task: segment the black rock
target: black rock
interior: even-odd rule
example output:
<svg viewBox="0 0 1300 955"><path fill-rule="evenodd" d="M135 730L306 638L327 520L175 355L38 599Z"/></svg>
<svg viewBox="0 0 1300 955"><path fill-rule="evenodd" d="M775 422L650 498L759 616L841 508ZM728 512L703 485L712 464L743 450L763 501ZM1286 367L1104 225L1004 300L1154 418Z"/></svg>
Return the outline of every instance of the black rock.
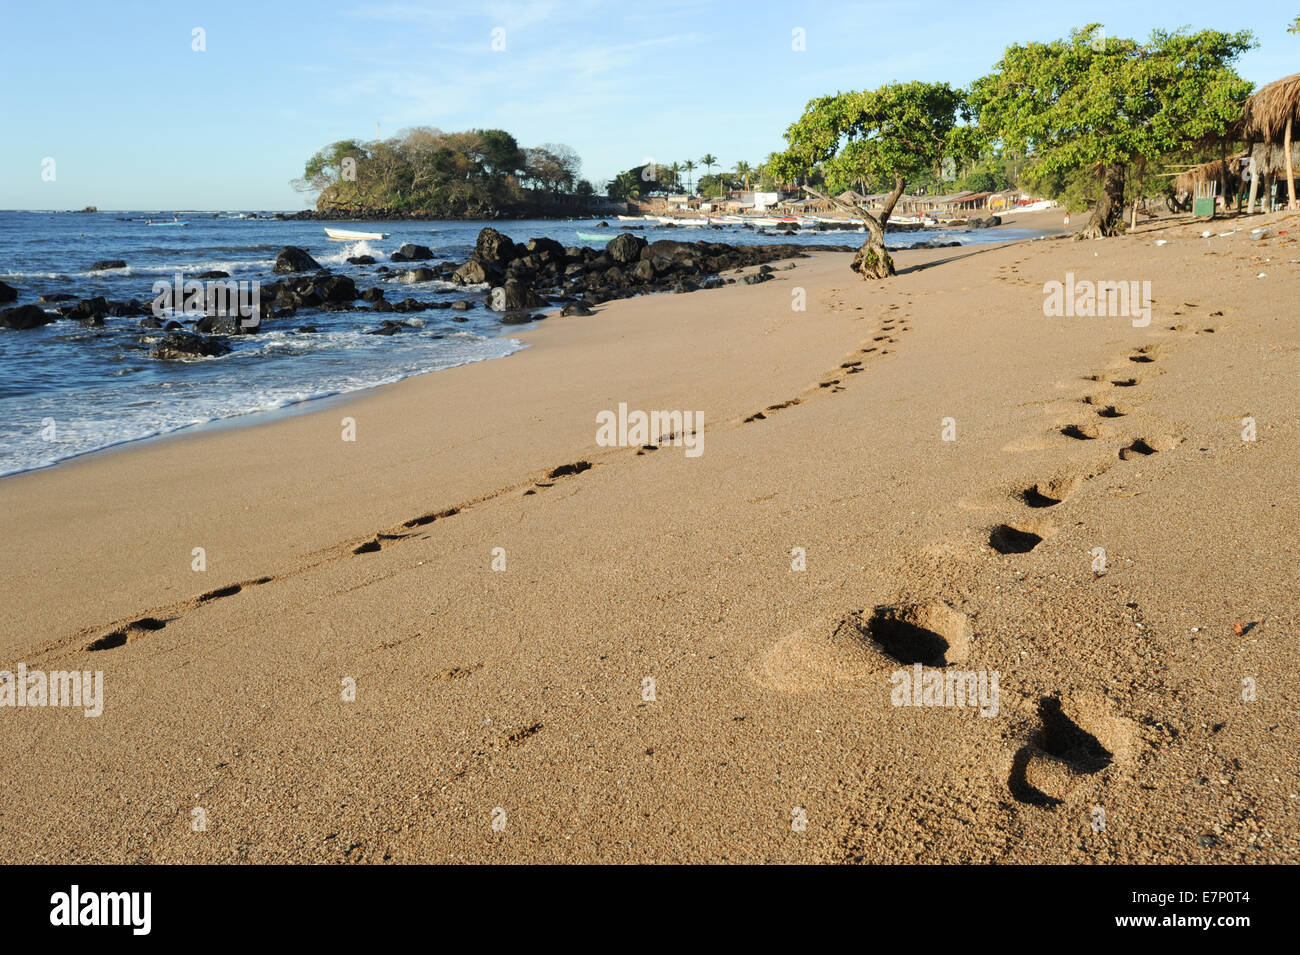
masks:
<svg viewBox="0 0 1300 955"><path fill-rule="evenodd" d="M360 298L367 302L378 302L384 300L384 293L382 289L377 287L368 289L361 293Z"/></svg>
<svg viewBox="0 0 1300 955"><path fill-rule="evenodd" d="M452 275L452 280L457 284L466 285L500 281L504 276L503 270L494 262L483 260L474 255Z"/></svg>
<svg viewBox="0 0 1300 955"><path fill-rule="evenodd" d="M228 272L220 270L211 270L197 275L196 278L201 279L220 279L229 278L230 274Z"/></svg>
<svg viewBox="0 0 1300 955"><path fill-rule="evenodd" d="M0 280L0 304L2 304L16 301L19 291Z"/></svg>
<svg viewBox="0 0 1300 955"><path fill-rule="evenodd" d="M303 249L292 246L286 246L281 249L276 258L273 272L279 274L320 270L321 266Z"/></svg>
<svg viewBox="0 0 1300 955"><path fill-rule="evenodd" d="M547 238L532 238L527 245L529 253L541 255L558 259L563 259L565 255L565 249L563 245L555 240Z"/></svg>
<svg viewBox="0 0 1300 955"><path fill-rule="evenodd" d="M466 311L472 309L472 303L468 300L461 299L450 303L450 308L457 311Z"/></svg>
<svg viewBox="0 0 1300 955"><path fill-rule="evenodd" d="M126 268L126 261L119 259L103 260L97 261L91 265L90 271L99 271Z"/></svg>
<svg viewBox="0 0 1300 955"><path fill-rule="evenodd" d="M391 257L393 261L415 261L433 259L433 252L427 247L409 243L402 245L398 251L394 253Z"/></svg>
<svg viewBox="0 0 1300 955"><path fill-rule="evenodd" d="M565 305L562 309L560 314L563 316L589 316L595 314L585 303L579 302L576 302Z"/></svg>
<svg viewBox="0 0 1300 955"><path fill-rule="evenodd" d="M171 334L156 346L152 353L152 357L165 360L189 360L206 357L218 357L229 353L232 349L227 343L218 338L210 338L199 335L187 334Z"/></svg>
<svg viewBox="0 0 1300 955"><path fill-rule="evenodd" d="M522 254L518 247L513 240L492 228L488 227L481 230L476 241L474 257L483 262L495 263L501 266L505 265Z"/></svg>
<svg viewBox="0 0 1300 955"><path fill-rule="evenodd" d="M102 324L102 318L109 312L109 303L101 296L97 296L90 299L83 300L64 311L65 317L84 322L88 321L97 324Z"/></svg>
<svg viewBox="0 0 1300 955"><path fill-rule="evenodd" d="M517 281L509 281L505 283L503 300L500 304L500 310L508 312L542 307L546 307L548 303L534 292L527 286Z"/></svg>
<svg viewBox="0 0 1300 955"><path fill-rule="evenodd" d="M369 330L364 334L373 335L387 336L395 334L402 329L410 327L406 323L402 322L388 320L381 323L380 328Z"/></svg>
<svg viewBox="0 0 1300 955"><path fill-rule="evenodd" d="M35 305L24 305L8 309L0 310L0 326L15 329L28 329L38 327L54 321L54 316Z"/></svg>
<svg viewBox="0 0 1300 955"><path fill-rule="evenodd" d="M373 265L376 261L371 255L361 255L347 258L347 263L355 265Z"/></svg>
<svg viewBox="0 0 1300 955"><path fill-rule="evenodd" d="M633 235L625 232L617 236L606 245L606 253L613 261L623 264L631 263L640 259L643 251L647 246L646 240L642 237Z"/></svg>
<svg viewBox="0 0 1300 955"><path fill-rule="evenodd" d="M323 280L316 282L315 286L324 301L333 304L343 304L350 303L359 296L354 281L350 277L342 275L330 275Z"/></svg>

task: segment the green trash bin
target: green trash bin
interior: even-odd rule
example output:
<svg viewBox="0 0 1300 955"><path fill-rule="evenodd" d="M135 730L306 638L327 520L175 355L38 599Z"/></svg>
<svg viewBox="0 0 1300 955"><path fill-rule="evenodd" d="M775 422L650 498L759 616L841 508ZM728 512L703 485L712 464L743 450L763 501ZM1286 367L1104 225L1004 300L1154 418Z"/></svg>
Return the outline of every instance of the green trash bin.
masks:
<svg viewBox="0 0 1300 955"><path fill-rule="evenodd" d="M1193 200L1193 215L1199 217L1211 217L1215 214L1216 204L1215 196L1209 196L1207 197L1198 197Z"/></svg>

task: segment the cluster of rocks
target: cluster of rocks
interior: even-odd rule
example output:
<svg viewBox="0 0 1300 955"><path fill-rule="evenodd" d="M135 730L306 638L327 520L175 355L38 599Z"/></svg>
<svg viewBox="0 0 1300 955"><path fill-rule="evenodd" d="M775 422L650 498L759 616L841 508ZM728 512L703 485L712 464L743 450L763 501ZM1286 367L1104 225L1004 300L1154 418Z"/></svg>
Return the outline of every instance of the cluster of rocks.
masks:
<svg viewBox="0 0 1300 955"><path fill-rule="evenodd" d="M490 304L499 311L512 312L546 305L544 295L570 302L580 300L588 306L643 293L669 291L681 293L723 284L717 273L805 255L810 250L852 251L850 247L775 244L763 246L734 246L704 241L686 242L671 240L647 241L644 237L623 231L601 249L589 247L565 247L555 240L536 237L523 246L489 227L482 230L470 259L452 273L452 282L465 285L486 283L502 291L493 295Z"/></svg>
<svg viewBox="0 0 1300 955"><path fill-rule="evenodd" d="M945 248L952 247L959 247L963 244L959 241L955 241L942 242L938 240L928 240L914 243L906 247L908 250L931 249Z"/></svg>
<svg viewBox="0 0 1300 955"><path fill-rule="evenodd" d="M603 248L564 245L550 238L535 238L520 244L494 229L484 227L467 262L432 262L435 253L425 246L406 244L390 256L395 263L427 262L431 264L398 271L380 264L375 273L406 284L439 280L466 287L490 286L479 300L501 315L501 324L520 324L542 318L536 311L559 303L563 315L590 315L595 304L652 292L687 292L738 281L752 285L772 278L772 260L803 257L811 250L852 251L852 247L794 245L738 246L702 241L647 240L630 232L620 232ZM38 305L24 305L0 310L0 327L35 328L61 317L101 326L106 317L142 317L141 326L170 332L151 352L159 359L185 359L226 354L232 349L223 336L257 333L264 321L291 318L301 309L411 313L439 309L462 313L474 307L473 297L428 302L409 297L389 302L382 287L360 289L353 278L326 270L304 249L288 245L278 252L272 272L283 277L259 287L260 322L248 323L237 315L205 314L192 320L192 332L168 314L182 315L182 303L173 301L170 289L150 303L113 301L100 296L80 300L64 292L41 297L41 303L55 306L53 313ZM366 334L391 335L412 325L387 319ZM0 305L18 300L18 290L0 282ZM95 262L92 272L126 267L122 259ZM723 280L718 273L758 266L756 272ZM377 265L373 256L357 256L347 260L354 265ZM226 272L211 271L198 278L228 279ZM314 332L314 326L301 326L299 332ZM451 321L467 321L458 313ZM154 305L166 310L160 318Z"/></svg>

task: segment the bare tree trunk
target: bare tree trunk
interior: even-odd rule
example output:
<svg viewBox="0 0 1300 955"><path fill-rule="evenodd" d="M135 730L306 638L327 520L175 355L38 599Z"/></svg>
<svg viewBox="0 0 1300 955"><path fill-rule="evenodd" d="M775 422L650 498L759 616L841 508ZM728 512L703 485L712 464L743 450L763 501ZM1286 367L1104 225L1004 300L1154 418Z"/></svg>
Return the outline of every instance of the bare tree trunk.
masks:
<svg viewBox="0 0 1300 955"><path fill-rule="evenodd" d="M896 174L894 188L887 197L879 215L872 214L865 206L848 203L820 192L804 184L802 188L807 192L834 205L862 217L867 231L867 238L856 254L851 267L865 279L885 279L895 274L894 263L884 244L885 227L893 210L905 187L905 180Z"/></svg>
<svg viewBox="0 0 1300 955"><path fill-rule="evenodd" d="M1077 235L1078 239L1089 239L1119 235L1124 231L1123 212L1124 167L1117 165L1103 167L1102 178L1102 190L1094 207L1090 219Z"/></svg>

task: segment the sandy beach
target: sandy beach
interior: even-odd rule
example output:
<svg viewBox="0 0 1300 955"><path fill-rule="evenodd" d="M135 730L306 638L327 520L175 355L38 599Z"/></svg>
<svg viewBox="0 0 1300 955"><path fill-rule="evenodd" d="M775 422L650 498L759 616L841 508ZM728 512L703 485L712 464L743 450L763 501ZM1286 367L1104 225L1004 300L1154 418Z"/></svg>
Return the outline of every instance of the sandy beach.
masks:
<svg viewBox="0 0 1300 955"><path fill-rule="evenodd" d="M778 264L772 282L609 302L592 317L552 317L518 334L530 347L509 357L427 374L297 415L128 446L0 480L0 570L5 592L0 669L103 670L103 715L89 719L76 709L10 709L0 745L0 856L10 862L942 862L1300 862L1300 733L1296 726L1300 568L1295 307L1300 217L1279 213L1211 223L1164 219L1107 242L1041 241L897 253L898 277L866 284L849 270L850 253L822 253ZM620 406L700 413L703 453L598 445L596 417ZM1044 283L1077 280L1150 281L1150 325L1121 316L1045 316ZM896 705L897 674L917 666L997 675L997 714L971 706ZM1022 227L1059 226L1060 213L1045 213Z"/></svg>

